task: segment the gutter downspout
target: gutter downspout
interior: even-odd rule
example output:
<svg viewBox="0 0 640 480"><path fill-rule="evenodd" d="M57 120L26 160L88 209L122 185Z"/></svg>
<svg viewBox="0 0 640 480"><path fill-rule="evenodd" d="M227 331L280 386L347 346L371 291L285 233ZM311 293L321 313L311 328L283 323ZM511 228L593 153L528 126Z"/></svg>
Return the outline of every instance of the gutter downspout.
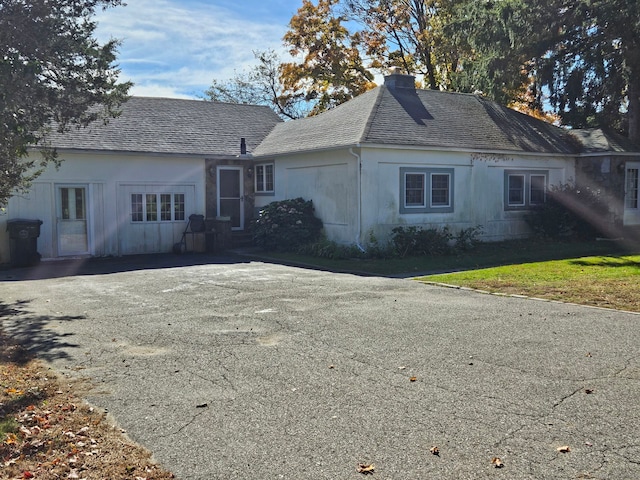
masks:
<svg viewBox="0 0 640 480"><path fill-rule="evenodd" d="M360 241L362 229L362 185L361 187L362 176L361 172L362 166L361 155L354 152L354 147L349 148L349 153L354 156L357 160L357 229L355 241L356 246L363 252L367 250L361 245ZM360 148L360 144L356 144L355 148Z"/></svg>

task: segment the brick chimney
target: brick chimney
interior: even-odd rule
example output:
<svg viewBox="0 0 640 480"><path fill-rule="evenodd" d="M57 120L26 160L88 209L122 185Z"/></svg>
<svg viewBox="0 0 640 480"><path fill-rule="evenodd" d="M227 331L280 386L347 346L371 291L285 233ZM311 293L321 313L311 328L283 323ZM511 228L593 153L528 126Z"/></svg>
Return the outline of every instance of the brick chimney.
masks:
<svg viewBox="0 0 640 480"><path fill-rule="evenodd" d="M415 92L415 76L411 75L403 74L392 72L391 74L384 77L384 85L391 89L409 89Z"/></svg>

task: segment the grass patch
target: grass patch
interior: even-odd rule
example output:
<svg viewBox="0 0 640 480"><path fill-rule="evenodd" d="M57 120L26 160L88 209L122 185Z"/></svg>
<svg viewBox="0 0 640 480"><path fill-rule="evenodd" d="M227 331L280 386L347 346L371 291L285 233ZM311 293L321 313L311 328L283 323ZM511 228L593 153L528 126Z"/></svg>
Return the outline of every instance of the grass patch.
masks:
<svg viewBox="0 0 640 480"><path fill-rule="evenodd" d="M637 292L640 281L640 255L601 255L585 257L510 265L449 274L433 275L418 278L422 281L450 284L488 291L529 296L595 306L640 312L640 297Z"/></svg>

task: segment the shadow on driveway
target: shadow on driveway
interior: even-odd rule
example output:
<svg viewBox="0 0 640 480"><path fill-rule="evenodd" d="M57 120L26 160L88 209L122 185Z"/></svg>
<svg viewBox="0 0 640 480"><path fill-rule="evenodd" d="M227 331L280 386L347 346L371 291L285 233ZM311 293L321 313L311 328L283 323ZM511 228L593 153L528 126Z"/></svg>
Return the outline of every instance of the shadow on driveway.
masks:
<svg viewBox="0 0 640 480"><path fill-rule="evenodd" d="M157 254L133 255L120 257L92 258L44 261L34 267L8 268L0 271L0 281L16 281L37 280L89 275L100 275L123 272L181 267L212 264L228 264L249 263L251 259L233 255L218 255L194 253L179 254Z"/></svg>

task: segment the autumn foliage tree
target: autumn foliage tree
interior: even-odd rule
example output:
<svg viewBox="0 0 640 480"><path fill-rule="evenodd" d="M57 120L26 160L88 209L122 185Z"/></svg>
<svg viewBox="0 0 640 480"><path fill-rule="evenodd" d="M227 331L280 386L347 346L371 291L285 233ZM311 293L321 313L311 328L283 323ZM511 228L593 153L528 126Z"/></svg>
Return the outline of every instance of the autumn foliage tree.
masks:
<svg viewBox="0 0 640 480"><path fill-rule="evenodd" d="M92 18L96 9L121 5L121 0L1 0L0 8L0 207L18 190L25 190L48 163L58 161L55 150L47 147L46 138L47 129L54 125L61 132L76 126L84 126L97 119L117 115L119 105L126 100L130 83L118 83L119 70L114 65L118 43L115 39L101 45L93 36L96 25ZM31 147L38 147L43 154L40 160L31 159L28 154Z"/></svg>
<svg viewBox="0 0 640 480"><path fill-rule="evenodd" d="M454 12L455 0L344 0L343 5L347 14L362 26L361 36L366 55L372 59L372 66L378 68L400 67L407 74L420 74L424 76L426 87L432 89L450 89L452 85L452 73L457 71L468 46L463 42L454 42L445 30Z"/></svg>
<svg viewBox="0 0 640 480"><path fill-rule="evenodd" d="M299 62L285 63L282 67L282 81L287 90L294 92L304 92L305 100L314 104L309 114L316 114L340 104L374 87L372 74L364 65L360 55L360 34L350 34L345 25L346 17L338 14L336 8L340 0L321 0L315 5L309 0L303 0L303 4L290 21L288 31L284 37L285 45L289 47L291 55L295 58L300 58Z"/></svg>
<svg viewBox="0 0 640 480"><path fill-rule="evenodd" d="M422 78L426 88L463 92L480 92L488 98L541 118L577 128L600 126L626 133L632 141L640 142L640 3L635 0L317 0L303 0L302 6L291 20L284 41L296 60L280 64L277 83L288 102L305 106L314 114L343 102L373 86L371 71L385 72L393 66Z"/></svg>

